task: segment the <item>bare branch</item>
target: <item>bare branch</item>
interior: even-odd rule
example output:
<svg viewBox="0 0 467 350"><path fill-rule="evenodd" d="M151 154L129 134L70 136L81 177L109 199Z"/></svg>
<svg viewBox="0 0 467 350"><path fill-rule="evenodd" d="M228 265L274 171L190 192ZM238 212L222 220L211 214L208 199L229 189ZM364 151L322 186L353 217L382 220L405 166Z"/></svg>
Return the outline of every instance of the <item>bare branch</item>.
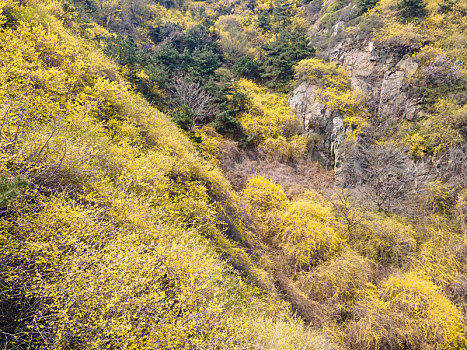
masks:
<svg viewBox="0 0 467 350"><path fill-rule="evenodd" d="M201 86L198 82L189 81L186 75L180 74L174 77L172 85L168 90L171 102L171 106L175 108L183 107L187 107L193 112L192 121L192 127L198 122L202 122L213 115L214 110L211 101L211 97Z"/></svg>
<svg viewBox="0 0 467 350"><path fill-rule="evenodd" d="M415 170L412 164L404 152L392 145L377 145L372 144L364 146L358 145L354 145L352 150L348 151L348 155L343 171L345 179L345 186L350 187L356 187L367 198L374 202L379 209L384 209L391 210L397 204L408 197L415 185Z"/></svg>

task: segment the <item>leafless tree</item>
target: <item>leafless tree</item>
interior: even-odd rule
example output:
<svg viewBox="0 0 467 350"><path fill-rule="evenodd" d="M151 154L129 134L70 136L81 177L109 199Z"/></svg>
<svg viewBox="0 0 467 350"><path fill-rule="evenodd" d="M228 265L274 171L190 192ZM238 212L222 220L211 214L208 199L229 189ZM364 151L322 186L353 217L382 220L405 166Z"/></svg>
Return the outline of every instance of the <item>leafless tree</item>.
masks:
<svg viewBox="0 0 467 350"><path fill-rule="evenodd" d="M176 108L182 108L184 107L189 108L192 113L191 123L192 121L192 127L198 122L203 122L214 114L214 109L211 101L211 97L201 86L198 82L190 81L186 75L182 74L179 74L174 77L171 87L168 89L171 107Z"/></svg>
<svg viewBox="0 0 467 350"><path fill-rule="evenodd" d="M460 190L467 188L467 144L456 148L452 148L441 154L434 160L434 164L436 171L436 176L443 181L448 183L450 187L454 189L457 193Z"/></svg>
<svg viewBox="0 0 467 350"><path fill-rule="evenodd" d="M360 224L361 219L359 214L360 212L359 208L356 205L354 198L349 193L348 189L342 189L338 192L336 200L333 203L333 210L336 215L342 222L350 233L353 229L353 228Z"/></svg>
<svg viewBox="0 0 467 350"><path fill-rule="evenodd" d="M415 184L415 171L412 163L403 151L392 145L385 145L371 144L363 145L355 145L348 153L349 156L343 170L345 181L345 185L349 187L356 187L367 198L374 202L379 209L393 210L414 190Z"/></svg>

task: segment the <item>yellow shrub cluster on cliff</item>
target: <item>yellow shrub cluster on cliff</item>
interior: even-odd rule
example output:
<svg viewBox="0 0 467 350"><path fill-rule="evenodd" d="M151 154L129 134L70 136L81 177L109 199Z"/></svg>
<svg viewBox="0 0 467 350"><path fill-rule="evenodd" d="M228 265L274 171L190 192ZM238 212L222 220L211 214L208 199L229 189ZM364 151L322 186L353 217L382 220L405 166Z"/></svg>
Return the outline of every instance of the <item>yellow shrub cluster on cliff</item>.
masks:
<svg viewBox="0 0 467 350"><path fill-rule="evenodd" d="M278 93L268 92L266 88L260 86L250 80L242 79L238 82L239 87L249 98L246 110L239 116L239 120L247 133L254 135L256 142L271 160L291 161L302 158L307 151L307 140L305 136L295 134L287 139L284 131L288 128L294 128L299 129L297 120L287 102L287 97Z"/></svg>
<svg viewBox="0 0 467 350"><path fill-rule="evenodd" d="M350 89L350 81L348 76L343 68L339 67L335 64L315 58L310 58L299 62L295 67L295 79L300 81L303 80L308 80L325 88L332 87L342 91Z"/></svg>
<svg viewBox="0 0 467 350"><path fill-rule="evenodd" d="M362 94L358 91L351 89L350 78L343 68L339 67L335 64L314 58L299 61L295 68L295 77L296 81L307 81L318 86L317 94L322 100L326 107L342 116L344 122L347 126L348 136L358 135L369 117L369 114L365 106L365 100Z"/></svg>
<svg viewBox="0 0 467 350"><path fill-rule="evenodd" d="M423 16L419 17L415 16L407 21L403 21L398 10L398 5L401 1L393 0L381 0L366 16L377 16L384 21L384 26L374 33L376 41L381 44L393 47L397 47L416 48L422 46L426 47L430 46L444 49L449 55L457 59L465 61L465 51L461 48L464 43L465 47L465 35L466 27L463 18L467 6L465 2L461 1L446 1L426 0L422 2L426 4Z"/></svg>
<svg viewBox="0 0 467 350"><path fill-rule="evenodd" d="M273 161L275 160L285 162L290 161L294 161L302 159L306 154L308 150L308 141L306 137L301 135L294 135L288 140L285 136L280 136L276 138L267 138L259 145L259 149L263 151L267 155L269 159Z"/></svg>
<svg viewBox="0 0 467 350"><path fill-rule="evenodd" d="M464 143L461 126L464 122L467 111L467 107L458 105L453 101L447 98L440 98L433 107L436 113L419 122L416 127L411 127L403 137L400 143L408 145L414 158L420 159L427 155L439 155L446 151L451 147L455 147Z"/></svg>
<svg viewBox="0 0 467 350"><path fill-rule="evenodd" d="M268 92L266 88L260 86L250 80L242 79L238 83L241 90L246 93L249 99L249 104L246 112L241 115L239 119L247 133L254 134L259 142L268 138L276 138L282 135L282 129L286 123L295 120L290 106L288 106L286 96Z"/></svg>
<svg viewBox="0 0 467 350"><path fill-rule="evenodd" d="M424 113L420 113L417 120L406 121L393 138L397 142L409 147L414 158L422 159L427 156L437 156L452 148L461 147L465 142L465 136L462 131L466 113L465 103L457 98L460 91L465 91L467 82L465 66L467 29L465 22L465 16L467 5L466 1L453 1L447 0L439 1L431 0L408 2L392 0L381 0L366 16L368 20L382 22L382 27L374 30L373 35L376 45L388 51L409 57L417 64L415 72L409 79L411 88L420 98L419 102L423 107ZM410 18L404 18L401 12L401 4L412 8Z"/></svg>

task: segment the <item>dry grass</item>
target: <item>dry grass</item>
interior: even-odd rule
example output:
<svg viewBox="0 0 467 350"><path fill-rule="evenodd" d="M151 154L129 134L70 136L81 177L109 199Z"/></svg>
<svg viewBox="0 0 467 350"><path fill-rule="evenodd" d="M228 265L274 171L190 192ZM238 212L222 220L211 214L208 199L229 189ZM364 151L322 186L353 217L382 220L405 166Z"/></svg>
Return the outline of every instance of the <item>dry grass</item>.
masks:
<svg viewBox="0 0 467 350"><path fill-rule="evenodd" d="M220 146L220 152L219 156L220 164L226 176L230 181L235 190L243 190L248 180L255 176L263 176L277 183L282 186L288 197L294 197L307 190L312 189L318 190L326 192L334 187L334 175L332 171L325 170L321 166L307 158L294 162L281 162L276 160L272 160L264 153L256 149L243 149L238 147L236 143L229 141L224 141Z"/></svg>

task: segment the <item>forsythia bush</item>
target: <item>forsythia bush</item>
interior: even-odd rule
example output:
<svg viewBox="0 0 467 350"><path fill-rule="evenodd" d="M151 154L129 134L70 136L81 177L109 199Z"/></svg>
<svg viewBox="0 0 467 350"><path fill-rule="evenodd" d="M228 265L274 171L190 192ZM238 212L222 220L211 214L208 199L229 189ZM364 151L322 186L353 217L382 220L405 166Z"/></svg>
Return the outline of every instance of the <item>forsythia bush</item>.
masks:
<svg viewBox="0 0 467 350"><path fill-rule="evenodd" d="M229 211L235 211L235 198L220 170L198 157L195 148L168 118L131 91L118 74L116 66L80 39L73 36L39 3L29 6L1 2L0 55L0 105L3 127L0 131L1 212L0 221L0 313L2 317L0 333L2 345L9 348L100 349L107 348L134 349L174 348L178 349L237 348L317 348L323 336L312 333L292 316L287 304L265 296L244 280L226 260L244 267L245 275L253 269L258 275L266 273L253 265L244 250L227 238L222 204L232 200ZM285 330L288 334L281 339L274 336Z"/></svg>
<svg viewBox="0 0 467 350"><path fill-rule="evenodd" d="M266 138L263 143L259 145L259 149L261 149L267 155L270 160L285 161L296 161L303 158L307 151L307 140L305 136L295 135L288 141L285 137L281 136L274 138Z"/></svg>
<svg viewBox="0 0 467 350"><path fill-rule="evenodd" d="M399 349L403 348L422 349L463 349L466 345L466 340L463 333L461 316L459 311L440 291L434 284L417 276L414 272L392 276L380 286L376 291L370 292L368 297L361 301L356 311L358 319L348 324L347 335L347 341L360 349Z"/></svg>
<svg viewBox="0 0 467 350"><path fill-rule="evenodd" d="M346 250L343 254L319 266L311 271L300 274L299 279L300 288L313 300L323 303L329 307L334 315L342 317L349 313L357 298L367 290L369 283L371 283L375 274L374 269L376 264L370 260L361 256L357 253L351 250Z"/></svg>
<svg viewBox="0 0 467 350"><path fill-rule="evenodd" d="M296 118L292 113L291 108L287 103L287 97L274 93L269 92L264 88L251 81L242 78L238 83L241 90L246 93L249 99L247 110L240 115L239 119L242 125L245 129L247 133L255 135L256 139L259 143L268 138L276 138L282 136L282 129L288 122L292 121Z"/></svg>
<svg viewBox="0 0 467 350"><path fill-rule="evenodd" d="M395 218L391 217L387 217L377 214L369 214L362 218L359 227L349 237L349 242L351 246L362 254L383 264L391 264L397 266L401 266L408 262L414 255L417 246L416 233L411 226L400 222Z"/></svg>
<svg viewBox="0 0 467 350"><path fill-rule="evenodd" d="M294 265L306 267L317 264L332 257L342 244L342 239L331 224L332 218L332 213L330 208L322 206L321 204L313 200L302 199L291 203L284 214L281 221L281 230L279 235L282 247L284 251Z"/></svg>
<svg viewBox="0 0 467 350"><path fill-rule="evenodd" d="M256 177L249 180L243 192L243 197L251 207L254 214L261 222L265 227L266 236L271 237L273 234L280 218L281 213L287 206L287 198L282 188L277 184L263 177Z"/></svg>
<svg viewBox="0 0 467 350"><path fill-rule="evenodd" d="M264 213L270 211L284 209L287 202L287 198L282 188L273 182L263 177L257 177L249 180L243 194L246 199L256 208Z"/></svg>
<svg viewBox="0 0 467 350"><path fill-rule="evenodd" d="M435 216L431 218L432 222L428 225L419 250L417 258L412 264L412 269L418 273L425 276L438 285L442 287L448 286L461 276L465 268L467 261L466 249L467 237L461 235L448 224L446 220Z"/></svg>
<svg viewBox="0 0 467 350"><path fill-rule="evenodd" d="M366 125L366 121L369 117L369 113L365 107L365 101L361 93L351 89L350 78L343 68L339 67L335 64L323 61L315 58L311 58L299 62L295 67L295 79L298 81L308 81L318 86L317 94L326 106L343 117L344 123L349 126L349 130L356 134L360 133L362 127Z"/></svg>
<svg viewBox="0 0 467 350"><path fill-rule="evenodd" d="M200 128L195 127L195 133L197 137L201 137L202 142L199 146L202 150L204 155L209 157L215 161L218 160L220 153L219 147L223 140L221 135L217 133L213 127L209 125L207 125Z"/></svg>
<svg viewBox="0 0 467 350"><path fill-rule="evenodd" d="M335 64L323 61L316 58L311 58L300 61L295 67L295 80L308 80L318 84L326 88L331 87L344 91L350 88L350 81L348 76L343 68L339 67Z"/></svg>

